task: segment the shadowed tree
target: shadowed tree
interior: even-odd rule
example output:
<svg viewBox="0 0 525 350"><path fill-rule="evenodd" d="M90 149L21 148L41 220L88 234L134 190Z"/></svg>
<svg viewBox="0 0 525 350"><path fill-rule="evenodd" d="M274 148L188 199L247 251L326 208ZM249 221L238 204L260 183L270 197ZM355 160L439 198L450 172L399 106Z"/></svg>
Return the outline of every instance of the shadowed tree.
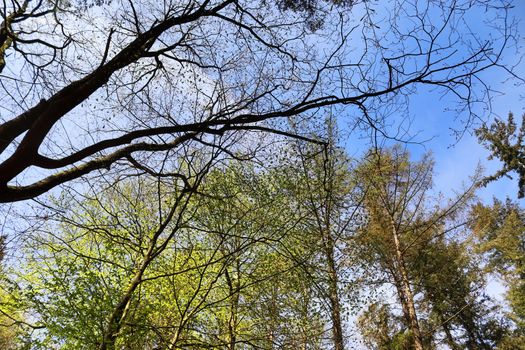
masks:
<svg viewBox="0 0 525 350"><path fill-rule="evenodd" d="M435 238L423 245L417 258L410 262L410 269L415 281L415 291L422 294L420 302L420 307L428 316L429 331L433 337L439 338L453 350L466 349L490 350L495 348L507 331L506 325L502 323L489 297L484 294L486 289L485 277L467 243L461 243L438 234Z"/></svg>

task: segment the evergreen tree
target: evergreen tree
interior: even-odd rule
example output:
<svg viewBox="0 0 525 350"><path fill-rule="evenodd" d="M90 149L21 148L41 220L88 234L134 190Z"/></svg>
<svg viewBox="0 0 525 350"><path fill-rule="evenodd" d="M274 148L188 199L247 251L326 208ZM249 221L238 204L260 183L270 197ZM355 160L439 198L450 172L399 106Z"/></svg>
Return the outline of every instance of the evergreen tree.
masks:
<svg viewBox="0 0 525 350"><path fill-rule="evenodd" d="M494 181L504 176L511 177L511 173L517 173L518 177L518 197L522 199L525 195L525 146L524 142L525 130L525 113L522 117L521 123L517 124L512 113L509 113L507 121L497 119L490 125L485 124L476 130L476 134L479 140L491 153L488 159L499 159L503 164L503 168L494 174L485 178L481 183L484 184Z"/></svg>
<svg viewBox="0 0 525 350"><path fill-rule="evenodd" d="M486 256L488 262L487 269L499 275L508 287L506 297L511 310L509 317L517 329L505 341L505 349L515 347L520 349L525 347L525 223L525 212L517 203L510 200L502 201L494 199L492 206L479 203L472 208L472 229L476 235L478 251Z"/></svg>
<svg viewBox="0 0 525 350"><path fill-rule="evenodd" d="M468 256L468 250L459 240L465 237L465 232L458 229L463 226L460 214L465 212L469 202L473 197L474 185L443 206L431 197L433 162L428 154L418 161L410 160L409 153L398 146L388 149L371 151L357 171L365 198L364 204L368 214L368 224L356 238L356 246L361 249L358 256L364 262L377 283L388 282L393 286L402 312L402 321L374 342L374 348L389 347L403 349L433 349L441 337L452 349L490 349L495 343L494 337L498 337L499 328L491 324L488 307L481 294L484 282ZM370 325L380 322L387 329L387 324L395 318L387 308L373 304L363 316L364 324Z"/></svg>

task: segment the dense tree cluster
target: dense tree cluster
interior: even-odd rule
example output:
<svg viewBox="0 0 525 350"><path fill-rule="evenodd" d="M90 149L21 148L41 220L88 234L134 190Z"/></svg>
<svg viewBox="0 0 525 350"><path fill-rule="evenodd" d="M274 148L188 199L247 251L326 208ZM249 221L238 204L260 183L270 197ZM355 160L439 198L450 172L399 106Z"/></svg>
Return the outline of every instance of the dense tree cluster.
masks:
<svg viewBox="0 0 525 350"><path fill-rule="evenodd" d="M340 149L301 142L281 144L281 153L268 168L232 160L202 177L197 191L187 191L183 179L145 177L128 179L106 188L97 187L81 195L67 191L49 201L46 223L33 231L20 248L24 253L17 267L6 270L2 312L11 322L5 328L14 348L49 349L194 349L213 348L236 349L446 349L513 349L523 347L523 284L521 239L518 234L525 226L522 210L512 202L473 206L474 185L446 202L432 192L432 161L429 154L415 162L402 147L372 150L362 159L350 160ZM488 275L496 272L508 286L507 299L512 310L507 311L485 294Z"/></svg>

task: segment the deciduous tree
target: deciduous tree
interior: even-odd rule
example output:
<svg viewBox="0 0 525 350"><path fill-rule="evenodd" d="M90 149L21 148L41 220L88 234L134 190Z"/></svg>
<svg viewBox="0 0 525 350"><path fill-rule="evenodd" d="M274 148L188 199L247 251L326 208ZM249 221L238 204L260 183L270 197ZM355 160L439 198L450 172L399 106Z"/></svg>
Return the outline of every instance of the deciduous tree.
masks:
<svg viewBox="0 0 525 350"><path fill-rule="evenodd" d="M137 165L158 170L164 159L179 156L185 146L208 148L224 147L224 138L232 141L227 149L235 152L233 138L252 138L255 133L270 132L295 137L285 122L289 118L317 118L318 110L350 105L359 116L347 122L383 131L388 111L401 107L420 85L432 87L457 99L468 121L474 116L475 104L487 101L488 86L483 83L483 70L498 67L513 34L506 15L510 5L506 1L464 0L447 3L440 1L394 1L378 4L367 1L215 1L43 1L11 0L1 6L0 43L1 90L0 101L0 202L13 202L36 197L61 184L92 174L108 174L108 168L118 172ZM480 7L499 35L491 36L459 31L474 13L477 23ZM384 16L385 11L393 11L393 16Z"/></svg>

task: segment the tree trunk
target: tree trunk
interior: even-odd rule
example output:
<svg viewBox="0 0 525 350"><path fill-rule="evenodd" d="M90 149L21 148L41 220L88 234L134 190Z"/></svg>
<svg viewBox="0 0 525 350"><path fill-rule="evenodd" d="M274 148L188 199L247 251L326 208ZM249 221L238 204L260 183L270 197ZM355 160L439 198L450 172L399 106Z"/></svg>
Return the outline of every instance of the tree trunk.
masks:
<svg viewBox="0 0 525 350"><path fill-rule="evenodd" d="M135 274L124 294L119 301L112 314L104 331L103 340L99 347L99 350L115 350L115 342L121 327L133 295L136 289L141 282L144 272L151 261L150 251L144 258L139 268Z"/></svg>
<svg viewBox="0 0 525 350"><path fill-rule="evenodd" d="M331 153L332 149L325 145L324 152L323 173L323 189L325 193L324 213L321 214L324 218L317 217L319 227L321 231L323 245L325 252L325 256L328 267L328 282L329 296L331 307L332 333L332 338L335 350L344 350L344 344L341 315L341 307L338 289L338 273L334 253L335 243L332 235L333 231L331 216L335 207L334 202L335 199L334 194L335 159ZM330 142L332 142L334 137L333 132L332 125L330 120L329 128Z"/></svg>
<svg viewBox="0 0 525 350"><path fill-rule="evenodd" d="M225 275L227 282L231 298L230 311L230 316L228 322L228 350L236 350L237 336L238 310L240 294L240 266L239 257L236 260L236 272L237 276L233 281L227 269L225 271Z"/></svg>
<svg viewBox="0 0 525 350"><path fill-rule="evenodd" d="M338 290L338 278L334 255L334 242L327 229L325 230L323 240L328 268L329 286L328 285L329 293L329 297L331 306L332 334L332 338L335 350L344 350L344 344L342 326L341 313L340 300Z"/></svg>
<svg viewBox="0 0 525 350"><path fill-rule="evenodd" d="M405 317L408 317L407 321L413 336L414 342L414 348L417 350L422 350L424 349L422 336L418 321L417 315L414 302L414 297L411 288L405 264L402 250L398 234L394 220L392 218L392 233L394 241L395 251L396 269L399 274L400 280L400 284L396 284L396 288L398 288L398 293L403 296L400 300L403 306Z"/></svg>
<svg viewBox="0 0 525 350"><path fill-rule="evenodd" d="M456 342L453 337L449 326L447 322L443 323L443 327L446 337L446 342L449 347L453 350L461 350L461 348Z"/></svg>

